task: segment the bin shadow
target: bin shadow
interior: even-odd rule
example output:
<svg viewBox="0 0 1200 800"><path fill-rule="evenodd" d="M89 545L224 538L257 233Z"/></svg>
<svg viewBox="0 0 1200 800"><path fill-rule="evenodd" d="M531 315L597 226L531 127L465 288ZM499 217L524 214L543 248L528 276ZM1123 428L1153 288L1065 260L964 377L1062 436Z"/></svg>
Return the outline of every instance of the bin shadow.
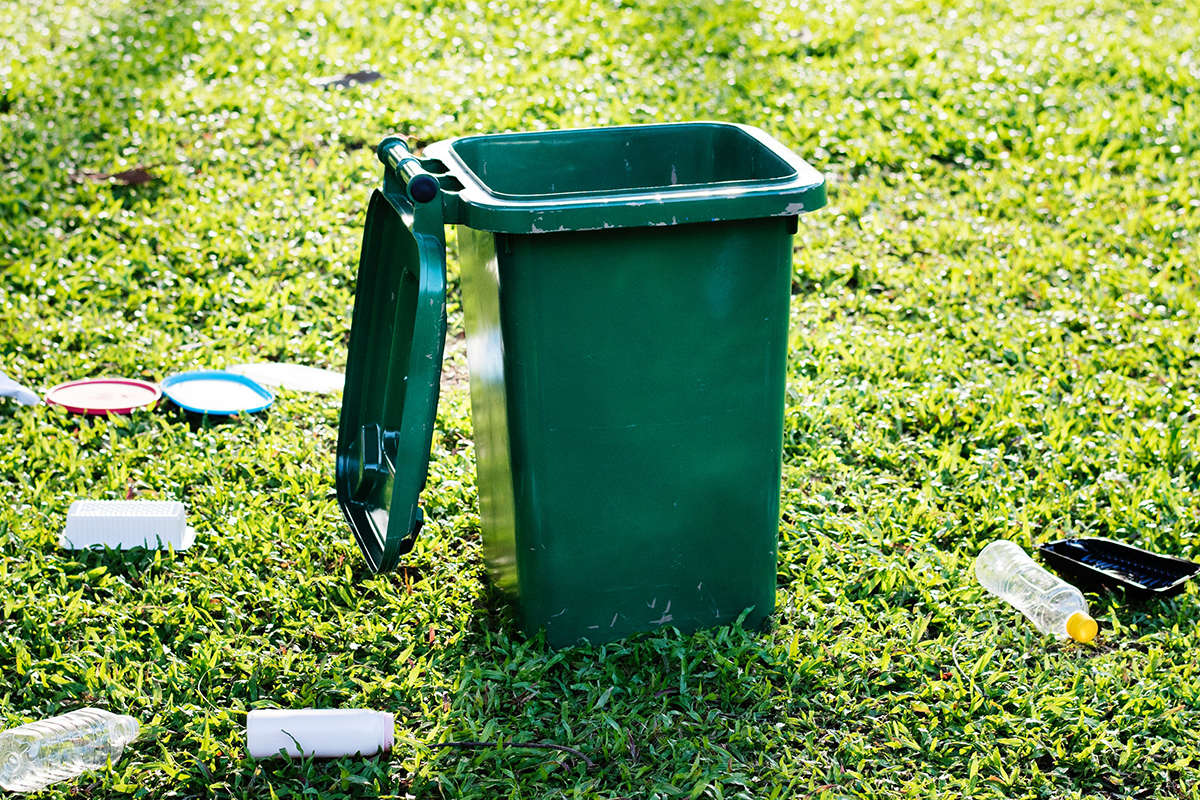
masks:
<svg viewBox="0 0 1200 800"><path fill-rule="evenodd" d="M600 645L580 644L555 650L547 646L542 635L524 637L504 596L489 586L480 597L476 615L456 639L446 645L419 643L413 658L421 665L423 686L366 702L396 714L398 751L390 758L261 763L255 773L277 793L334 780L348 772L383 793L428 797L455 796L455 787L495 782L502 774L535 782L549 791L585 784L598 797L639 796L627 777L632 773L643 774L682 737L691 744L706 742L691 758L720 776L730 769L751 774L761 769L757 749L736 743L748 722L766 728L787 718L789 703L819 693L824 687L818 675L798 684L786 655L767 633L730 626L684 635L670 628ZM419 755L420 767L409 772L414 755ZM402 674L411 668L397 664L395 673ZM686 720L683 728L667 720Z"/></svg>
<svg viewBox="0 0 1200 800"><path fill-rule="evenodd" d="M492 784L503 774L535 782L549 792L587 784L590 797L640 796L626 781L631 772L642 774L682 736L691 744L706 742L694 756L719 776L732 764L745 774L761 770L757 751L742 743L746 726L782 723L795 705L827 688L820 673L798 675L771 618L762 631L732 625L683 634L669 626L609 643L550 648L541 634L525 636L509 598L486 578L464 574L465 587L444 587L426 552L406 560L393 572L373 575L360 561L338 585L355 595L341 610L351 628L358 616L389 620L379 638L359 639L349 633L354 678L341 672L280 674L278 687L263 686L259 704L289 706L284 697L302 697L313 707L367 707L396 714L396 750L391 757L241 761L223 768L236 792L272 790L279 795L348 780L382 794L423 797L457 796L457 787ZM390 609L381 601L399 596L416 605L435 604L443 591L471 595L470 617L461 617L462 606L429 616L429 609ZM531 743L556 747L516 748L510 743ZM686 720L686 731L663 721ZM444 623L447 614L462 626Z"/></svg>
<svg viewBox="0 0 1200 800"><path fill-rule="evenodd" d="M489 780L506 770L543 781L559 776L567 787L586 777L594 782L598 796L637 796L623 776L654 763L654 753L671 749L678 738L712 743L692 757L711 764L715 776L734 766L754 772L759 752L730 744L749 720L762 725L786 719L789 705L826 689L820 673L797 674L786 648L773 635L777 625L771 617L760 631L730 625L684 634L671 626L602 644L579 643L559 649L548 646L542 633L527 637L507 596L485 579L472 616L458 639L445 647L426 649L430 673L455 690L407 702L413 713L431 701L445 713L437 725L414 724L416 716L398 717L398 726L425 747L438 742L465 743L423 753L424 771L403 777L415 796L436 796L444 776L465 783ZM501 748L499 742L551 744L576 750ZM688 720L685 731L664 723L667 719ZM490 746L476 747L481 738Z"/></svg>

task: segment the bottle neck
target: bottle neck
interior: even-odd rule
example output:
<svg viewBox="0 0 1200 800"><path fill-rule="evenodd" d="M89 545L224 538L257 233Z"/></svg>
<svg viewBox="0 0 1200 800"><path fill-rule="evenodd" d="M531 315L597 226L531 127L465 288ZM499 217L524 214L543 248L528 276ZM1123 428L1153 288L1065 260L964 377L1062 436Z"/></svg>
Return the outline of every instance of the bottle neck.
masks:
<svg viewBox="0 0 1200 800"><path fill-rule="evenodd" d="M126 715L115 715L111 725L111 736L114 742L119 744L125 746L137 739L140 733L140 726L137 720L130 716Z"/></svg>

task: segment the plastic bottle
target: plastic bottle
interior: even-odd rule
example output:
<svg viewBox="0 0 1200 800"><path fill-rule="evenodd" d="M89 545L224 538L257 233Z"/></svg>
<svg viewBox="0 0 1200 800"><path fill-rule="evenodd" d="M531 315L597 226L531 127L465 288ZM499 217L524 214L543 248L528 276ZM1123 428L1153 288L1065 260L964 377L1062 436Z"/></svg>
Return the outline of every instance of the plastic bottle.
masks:
<svg viewBox="0 0 1200 800"><path fill-rule="evenodd" d="M117 762L126 745L138 737L139 725L135 718L92 708L85 708L48 719L23 725L0 733L0 787L13 792L35 791L56 782L71 778L89 770L102 768L110 761Z"/></svg>
<svg viewBox="0 0 1200 800"><path fill-rule="evenodd" d="M1070 637L1079 642L1089 642L1096 636L1098 625L1089 614L1085 599L1078 589L1053 575L1039 565L1018 545L1008 540L997 540L987 545L978 555L975 564L976 577L988 591L1006 601L1023 613L1039 631L1063 639Z"/></svg>

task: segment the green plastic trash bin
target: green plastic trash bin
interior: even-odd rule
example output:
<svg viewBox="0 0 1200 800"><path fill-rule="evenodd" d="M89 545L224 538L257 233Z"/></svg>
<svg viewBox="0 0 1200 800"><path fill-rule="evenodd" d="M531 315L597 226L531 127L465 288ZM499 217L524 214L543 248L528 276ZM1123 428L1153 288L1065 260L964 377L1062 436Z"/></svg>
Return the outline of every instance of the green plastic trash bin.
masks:
<svg viewBox="0 0 1200 800"><path fill-rule="evenodd" d="M527 632L543 628L551 645L605 641L667 625L687 631L737 620L756 627L773 610L792 251L797 215L824 205L823 178L774 139L750 126L701 122L462 137L438 142L417 159L397 137L380 143L385 179L370 201L358 279L337 452L336 481L340 505L373 570L388 570L410 549L424 519L417 499L425 481L435 416L445 329L444 224L457 223L485 559L494 582L514 597Z"/></svg>

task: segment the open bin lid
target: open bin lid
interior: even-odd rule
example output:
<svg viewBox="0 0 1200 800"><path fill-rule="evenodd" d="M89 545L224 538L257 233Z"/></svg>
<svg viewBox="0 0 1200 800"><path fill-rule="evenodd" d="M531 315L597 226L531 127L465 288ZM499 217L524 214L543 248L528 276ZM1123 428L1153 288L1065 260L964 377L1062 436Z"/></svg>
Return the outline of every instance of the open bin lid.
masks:
<svg viewBox="0 0 1200 800"><path fill-rule="evenodd" d="M371 198L365 227L350 340L337 449L336 486L340 506L373 571L392 569L402 555L411 549L424 520L417 501L426 479L439 389L445 330L445 259L440 210L429 203L424 211L414 208L404 195L376 191Z"/></svg>

